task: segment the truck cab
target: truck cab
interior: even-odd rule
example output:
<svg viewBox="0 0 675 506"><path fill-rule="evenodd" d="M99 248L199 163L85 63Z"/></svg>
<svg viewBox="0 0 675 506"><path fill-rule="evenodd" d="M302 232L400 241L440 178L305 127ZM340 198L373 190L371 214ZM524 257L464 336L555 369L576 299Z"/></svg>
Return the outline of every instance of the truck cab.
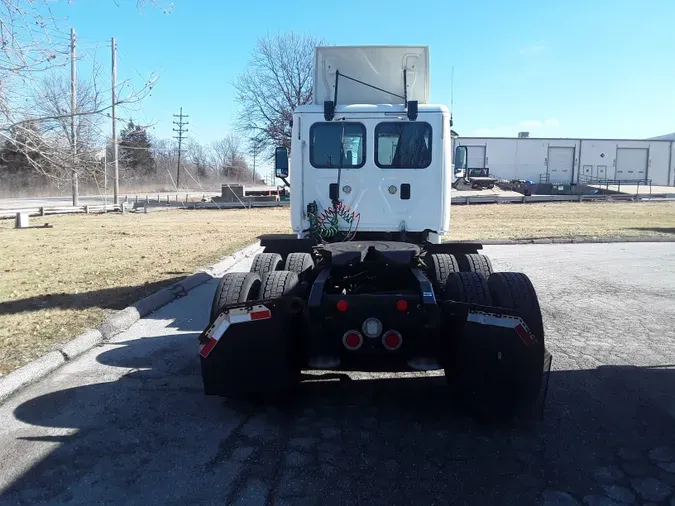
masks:
<svg viewBox="0 0 675 506"><path fill-rule="evenodd" d="M332 223L327 235L341 233L370 235L400 233L419 238L425 242L438 243L450 228L450 202L454 172L449 109L443 105L428 104L428 49L424 47L367 47L320 47L316 49L314 103L298 107L294 112L290 156L286 161L283 152L278 153L277 175L282 177L290 173L292 230L299 238L307 237L315 226L312 215L315 211L320 224L326 223L326 213L338 203L342 214L337 223Z"/></svg>

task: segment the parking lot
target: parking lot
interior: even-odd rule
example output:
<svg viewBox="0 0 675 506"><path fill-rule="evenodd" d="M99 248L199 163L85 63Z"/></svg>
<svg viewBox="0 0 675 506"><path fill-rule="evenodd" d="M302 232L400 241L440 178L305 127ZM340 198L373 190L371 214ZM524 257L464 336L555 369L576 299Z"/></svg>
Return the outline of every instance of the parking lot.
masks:
<svg viewBox="0 0 675 506"><path fill-rule="evenodd" d="M196 503L277 504L561 504L675 504L675 284L675 243L627 243L617 244L492 246L485 249L497 270L522 270L531 277L541 299L548 346L554 357L544 421L510 426L478 424L450 405L442 377L435 374L390 375L353 373L350 380L303 383L295 401L266 406L231 402L203 396L195 339L205 325L215 280L145 318L110 343L90 351L0 407L0 504L178 504Z"/></svg>

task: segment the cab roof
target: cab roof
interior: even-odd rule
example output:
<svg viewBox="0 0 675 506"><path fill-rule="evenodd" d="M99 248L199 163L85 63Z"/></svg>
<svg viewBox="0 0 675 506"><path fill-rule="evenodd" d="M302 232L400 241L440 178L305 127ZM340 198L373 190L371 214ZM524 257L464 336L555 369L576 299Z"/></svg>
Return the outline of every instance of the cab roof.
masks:
<svg viewBox="0 0 675 506"><path fill-rule="evenodd" d="M380 114L393 113L397 113L406 114L406 109L403 104L351 104L349 105L337 105L335 109L335 114L366 113ZM439 104L418 104L418 113L439 113L449 114L449 110L445 105ZM295 113L304 114L324 114L324 109L323 105L316 104L300 105L295 109Z"/></svg>

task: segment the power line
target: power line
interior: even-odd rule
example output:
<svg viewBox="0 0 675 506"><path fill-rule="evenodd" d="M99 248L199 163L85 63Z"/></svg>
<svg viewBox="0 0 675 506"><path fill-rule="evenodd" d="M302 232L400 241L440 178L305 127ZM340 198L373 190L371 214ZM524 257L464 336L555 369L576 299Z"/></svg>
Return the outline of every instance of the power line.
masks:
<svg viewBox="0 0 675 506"><path fill-rule="evenodd" d="M179 115L174 114L173 116L179 118L178 121L173 120L173 124L178 126L178 128L173 128L173 131L177 132L177 136L173 137L178 140L178 151L177 170L176 187L179 188L180 186L180 167L181 157L182 143L184 136L183 135L189 131L183 127L189 123L183 119L189 117L188 115L183 115L181 106Z"/></svg>

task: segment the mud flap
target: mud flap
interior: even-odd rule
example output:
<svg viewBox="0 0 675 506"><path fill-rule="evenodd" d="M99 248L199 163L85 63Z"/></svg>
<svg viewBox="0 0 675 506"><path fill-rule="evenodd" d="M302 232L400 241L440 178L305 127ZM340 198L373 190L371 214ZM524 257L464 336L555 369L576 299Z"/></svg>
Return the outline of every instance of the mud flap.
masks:
<svg viewBox="0 0 675 506"><path fill-rule="evenodd" d="M303 300L294 298L282 298L227 306L216 319L199 337L199 351L205 395L235 396L253 393L266 393L287 389L297 382L300 374L300 352L299 317L304 307Z"/></svg>
<svg viewBox="0 0 675 506"><path fill-rule="evenodd" d="M515 415L520 417L541 419L545 400L552 357L545 348L542 336L535 336L515 310L453 302L444 307L444 337L452 342L447 351L452 354L447 358L446 375L449 383L459 398L466 402L473 411L485 415Z"/></svg>

